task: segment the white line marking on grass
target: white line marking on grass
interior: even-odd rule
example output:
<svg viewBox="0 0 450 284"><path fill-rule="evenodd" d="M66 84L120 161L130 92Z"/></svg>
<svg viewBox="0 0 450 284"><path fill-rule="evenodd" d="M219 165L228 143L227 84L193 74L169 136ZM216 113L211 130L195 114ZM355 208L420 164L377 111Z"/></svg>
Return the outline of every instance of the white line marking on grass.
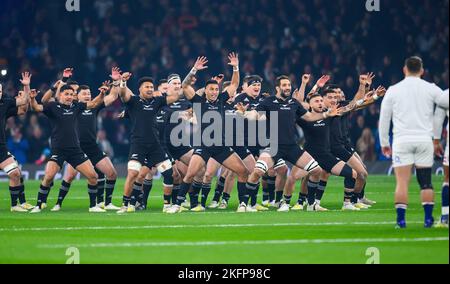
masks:
<svg viewBox="0 0 450 284"><path fill-rule="evenodd" d="M80 244L51 244L39 245L36 247L43 249L60 249L69 247L86 248L107 248L130 247L182 247L189 246L193 247L216 246L241 245L266 245L275 244L279 245L300 244L316 244L339 243L387 243L410 242L428 242L449 241L449 237L437 237L433 238L376 238L354 239L315 239L307 240L309 239L299 240L259 240L251 241L253 240L239 241L222 241L190 242L150 242L128 243L102 243Z"/></svg>
<svg viewBox="0 0 450 284"><path fill-rule="evenodd" d="M326 226L346 226L353 225L360 226L383 225L395 226L395 222L324 222L322 223L300 223L258 224L215 224L193 225L160 225L126 226L102 226L70 227L41 227L19 228L15 227L11 228L0 228L0 232L13 232L36 231L71 231L94 230L145 230L168 229L211 228L226 228L259 227L297 227L301 226L304 227L309 226L313 227ZM424 222L408 222L408 224L420 224Z"/></svg>

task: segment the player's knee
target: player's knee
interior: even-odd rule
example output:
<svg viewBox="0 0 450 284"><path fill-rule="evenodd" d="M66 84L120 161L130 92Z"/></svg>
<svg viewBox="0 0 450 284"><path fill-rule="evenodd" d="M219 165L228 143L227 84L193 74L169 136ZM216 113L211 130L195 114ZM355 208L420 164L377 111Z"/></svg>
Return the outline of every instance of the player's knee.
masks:
<svg viewBox="0 0 450 284"><path fill-rule="evenodd" d="M353 179L357 177L357 173L350 167L348 165L344 165L344 166L341 171L339 175L340 176L346 178Z"/></svg>
<svg viewBox="0 0 450 284"><path fill-rule="evenodd" d="M366 182L368 175L369 174L365 171L360 171L362 172L358 172L357 175L357 179L363 182Z"/></svg>
<svg viewBox="0 0 450 284"><path fill-rule="evenodd" d="M421 190L433 190L432 177L432 169L430 168L426 168L422 169L417 169L416 173L418 182L420 186Z"/></svg>
<svg viewBox="0 0 450 284"><path fill-rule="evenodd" d="M163 180L164 186L173 186L174 180L173 174L173 169L171 161L167 160L157 166L157 170L160 172L163 177Z"/></svg>
<svg viewBox="0 0 450 284"><path fill-rule="evenodd" d="M310 174L310 176L314 176L315 179L316 175L320 180L320 176L322 172L322 168L320 166L318 162L313 159L311 159L311 161L307 163L305 167L304 166L304 170Z"/></svg>
<svg viewBox="0 0 450 284"><path fill-rule="evenodd" d="M213 179L213 175L212 172L208 171L206 171L203 177L203 182L206 183L211 183L212 179Z"/></svg>
<svg viewBox="0 0 450 284"><path fill-rule="evenodd" d="M16 168L15 170L9 172L8 176L9 176L11 182L15 183L16 184L20 184L21 178L21 173L19 169L20 168Z"/></svg>
<svg viewBox="0 0 450 284"><path fill-rule="evenodd" d="M91 185L97 184L98 179L98 175L97 174L95 171L91 171L93 172L88 173L86 177L88 181L89 184L93 184Z"/></svg>
<svg viewBox="0 0 450 284"><path fill-rule="evenodd" d="M256 163L254 173L256 173L259 177L263 177L265 174L269 172L269 168L267 162L266 162L263 160L258 160Z"/></svg>
<svg viewBox="0 0 450 284"><path fill-rule="evenodd" d="M116 180L118 176L117 171L113 167L107 171L106 174L106 178L109 180ZM99 174L99 178L101 178L100 176Z"/></svg>

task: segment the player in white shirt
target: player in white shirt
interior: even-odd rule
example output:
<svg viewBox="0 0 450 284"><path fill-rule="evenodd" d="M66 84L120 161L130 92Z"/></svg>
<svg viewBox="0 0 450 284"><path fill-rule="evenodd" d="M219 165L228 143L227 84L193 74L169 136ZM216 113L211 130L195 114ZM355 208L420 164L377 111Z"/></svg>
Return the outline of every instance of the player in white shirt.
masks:
<svg viewBox="0 0 450 284"><path fill-rule="evenodd" d="M446 117L449 117L449 109L446 110L440 107L437 107L435 112L434 119L434 142L435 152L436 156L442 157L442 154L444 154L443 160L444 174L444 182L442 188L442 214L439 226L448 227L449 207L449 145L448 138L449 126L447 122L447 138L445 152L443 150L441 142L442 130L444 121ZM447 88L443 95L448 98L449 96L449 91Z"/></svg>
<svg viewBox="0 0 450 284"><path fill-rule="evenodd" d="M395 198L397 213L397 224L399 228L406 228L405 216L408 203L408 186L410 181L413 165L417 172L417 179L421 189L422 202L425 212L425 228L433 227L434 192L432 182L432 167L434 162L433 131L433 121L435 104L448 109L449 98L442 95L442 90L434 84L425 81L421 79L424 72L422 59L418 57L407 58L403 71L406 79L389 88L383 101L381 108L379 132L383 154L388 157L392 157L397 182ZM389 138L389 134L391 119L393 123L393 144L391 149Z"/></svg>

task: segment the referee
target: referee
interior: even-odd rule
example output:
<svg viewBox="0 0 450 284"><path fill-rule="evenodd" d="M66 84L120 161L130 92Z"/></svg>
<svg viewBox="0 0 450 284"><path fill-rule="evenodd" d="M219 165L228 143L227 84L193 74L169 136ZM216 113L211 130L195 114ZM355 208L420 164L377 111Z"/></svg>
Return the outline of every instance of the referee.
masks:
<svg viewBox="0 0 450 284"><path fill-rule="evenodd" d="M387 157L392 157L397 183L395 197L397 216L397 228L406 228L405 216L408 203L408 186L410 181L413 165L416 169L418 182L422 191L421 196L422 202L425 212L425 228L431 228L434 223L433 215L434 201L434 195L432 181L432 168L434 160L433 133L433 119L435 104L445 108L449 107L449 97L443 95L443 91L434 84L425 81L421 79L424 72L422 59L418 57L407 58L403 71L406 79L389 88L383 101L381 108L379 132L383 154ZM389 139L389 134L391 119L393 123L393 145L391 150Z"/></svg>

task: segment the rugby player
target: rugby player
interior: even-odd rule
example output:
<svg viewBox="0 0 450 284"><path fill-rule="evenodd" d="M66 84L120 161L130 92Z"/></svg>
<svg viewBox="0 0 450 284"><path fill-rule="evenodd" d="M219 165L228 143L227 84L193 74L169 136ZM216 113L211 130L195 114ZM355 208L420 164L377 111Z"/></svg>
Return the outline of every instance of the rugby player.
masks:
<svg viewBox="0 0 450 284"><path fill-rule="evenodd" d="M49 193L55 176L61 169L65 161L88 179L88 190L90 202L89 211L93 213L104 212L101 208L97 207L96 199L97 193L97 179L98 177L92 164L85 153L81 149L78 135L77 126L78 115L83 111L97 108L103 102L105 91L100 88L100 94L93 100L86 103L78 102L74 102L75 92L73 88L67 85L60 88L59 100L46 103L42 105L37 102L35 95L31 95L31 108L36 112L41 112L45 114L50 121L52 126L51 145L51 157L47 164L44 178L41 184L37 199L37 204L30 213L39 213L46 207L47 199Z"/></svg>
<svg viewBox="0 0 450 284"><path fill-rule="evenodd" d="M443 157L444 178L444 182L442 186L441 201L442 199L442 212L441 219L439 225L444 227L448 227L449 207L449 144L448 140L449 130L448 121L447 124L447 139L446 144L445 151L443 151L441 140L443 124L446 118L449 119L449 111L444 109L438 106L435 111L434 120L434 141L435 155L439 157ZM449 91L447 88L443 95L447 97L449 96Z"/></svg>
<svg viewBox="0 0 450 284"><path fill-rule="evenodd" d="M9 187L11 198L11 212L27 212L27 210L32 209L26 202L24 192L24 185L20 168L17 162L8 150L6 146L6 135L5 131L6 125L6 120L10 117L25 114L30 98L31 73L25 72L22 76L21 82L23 86L23 92L20 92L16 98L7 98L3 93L3 88L0 83L0 170L3 170L9 176ZM19 199L21 204L19 205L17 201Z"/></svg>
<svg viewBox="0 0 450 284"><path fill-rule="evenodd" d="M421 197L425 215L424 222L424 228L431 228L434 224L433 212L434 206L434 194L432 180L432 167L434 163L433 126L433 118L435 104L448 110L450 97L442 95L443 91L435 85L420 78L424 73L422 58L414 56L407 59L403 68L405 79L389 88L382 103L379 126L380 138L383 154L387 157L392 157L397 182L395 198L395 206L397 213L397 228L406 228L406 212L408 204L408 191L413 165L416 169L417 180L421 189ZM391 119L393 123L393 144L391 149L389 134Z"/></svg>

